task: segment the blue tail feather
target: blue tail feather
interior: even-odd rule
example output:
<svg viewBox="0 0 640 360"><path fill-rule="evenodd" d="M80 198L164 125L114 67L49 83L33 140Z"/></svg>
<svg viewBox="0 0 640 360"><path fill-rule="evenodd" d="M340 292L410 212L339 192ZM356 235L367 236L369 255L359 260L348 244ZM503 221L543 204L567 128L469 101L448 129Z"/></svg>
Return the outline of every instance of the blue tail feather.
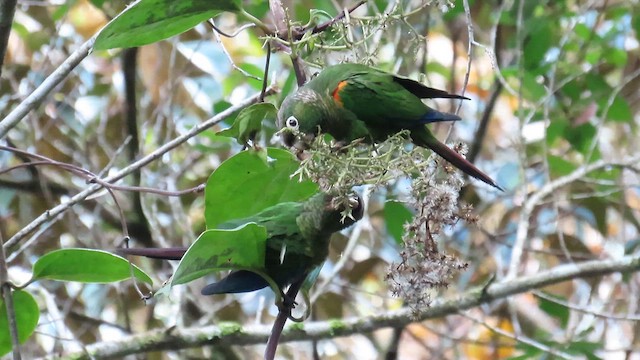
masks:
<svg viewBox="0 0 640 360"><path fill-rule="evenodd" d="M245 270L232 271L228 276L227 276L218 282L206 285L201 291L201 295L209 295L231 293L238 293L249 292L261 289L267 287L268 283L259 275L253 272Z"/></svg>
<svg viewBox="0 0 640 360"><path fill-rule="evenodd" d="M422 124L427 124L435 122L457 121L462 119L458 116L453 114L441 112L432 109L428 109L430 110L422 116L419 121Z"/></svg>

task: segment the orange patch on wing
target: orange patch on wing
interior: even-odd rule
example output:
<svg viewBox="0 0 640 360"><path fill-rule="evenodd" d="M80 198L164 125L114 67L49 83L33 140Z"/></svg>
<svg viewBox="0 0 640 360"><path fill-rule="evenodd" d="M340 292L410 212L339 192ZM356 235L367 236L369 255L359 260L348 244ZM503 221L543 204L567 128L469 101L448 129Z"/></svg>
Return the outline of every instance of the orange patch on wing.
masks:
<svg viewBox="0 0 640 360"><path fill-rule="evenodd" d="M340 92L344 87L348 85L347 81L342 81L338 83L337 87L333 90L332 95L333 99L341 106L343 106L343 103L341 98L340 97Z"/></svg>

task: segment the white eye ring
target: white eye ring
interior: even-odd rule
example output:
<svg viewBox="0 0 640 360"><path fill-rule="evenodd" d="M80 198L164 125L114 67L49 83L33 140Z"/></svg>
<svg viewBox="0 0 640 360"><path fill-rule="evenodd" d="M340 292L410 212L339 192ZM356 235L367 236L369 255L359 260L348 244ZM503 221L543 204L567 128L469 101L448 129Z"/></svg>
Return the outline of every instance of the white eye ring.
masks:
<svg viewBox="0 0 640 360"><path fill-rule="evenodd" d="M298 121L294 116L290 116L286 121L286 125L287 127L292 129L297 130L299 125Z"/></svg>

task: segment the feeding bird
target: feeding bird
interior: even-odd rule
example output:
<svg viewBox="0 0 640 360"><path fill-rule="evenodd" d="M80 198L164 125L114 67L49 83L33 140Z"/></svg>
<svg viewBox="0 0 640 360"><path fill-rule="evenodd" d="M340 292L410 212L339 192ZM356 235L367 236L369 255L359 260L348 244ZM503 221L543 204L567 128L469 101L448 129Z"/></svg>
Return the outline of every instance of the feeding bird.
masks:
<svg viewBox="0 0 640 360"><path fill-rule="evenodd" d="M333 202L333 197L325 193L318 193L305 201L299 202L286 202L275 205L247 218L228 221L218 226L219 229L233 229L248 223L255 223L266 228L267 234L264 273L271 277L281 290L286 286L303 279L327 258L329 241L332 234L346 228L361 219L364 213L364 206L361 198L354 194L347 201L336 206ZM250 292L267 287L269 283L261 276L248 270L235 270L219 281L207 285L200 291L204 295ZM159 259L180 260L188 248L121 248L116 251L121 254L150 257ZM344 215L350 211L349 217Z"/></svg>
<svg viewBox="0 0 640 360"><path fill-rule="evenodd" d="M315 137L322 133L328 133L337 141L347 143L357 139L362 139L367 142L379 142L403 130L409 130L412 142L416 145L430 149L465 173L498 189L503 190L495 181L462 156L437 139L426 126L428 123L460 120L460 116L435 110L423 103L421 99L441 98L464 99L468 98L425 86L417 81L359 64L340 64L327 67L314 78L286 98L278 111L277 122L284 144L302 150L307 149Z"/></svg>

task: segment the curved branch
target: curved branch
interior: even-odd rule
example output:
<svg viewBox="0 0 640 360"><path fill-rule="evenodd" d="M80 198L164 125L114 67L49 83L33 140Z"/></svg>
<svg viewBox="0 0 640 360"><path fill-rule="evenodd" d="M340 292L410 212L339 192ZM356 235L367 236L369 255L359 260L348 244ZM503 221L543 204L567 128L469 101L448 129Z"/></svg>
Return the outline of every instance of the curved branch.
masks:
<svg viewBox="0 0 640 360"><path fill-rule="evenodd" d="M622 257L616 260L599 260L561 265L533 275L491 284L487 287L473 289L453 298L434 301L431 306L415 316L415 312L408 308L366 317L354 317L341 320L318 321L291 325L282 332L281 342L334 338L369 332L388 327L401 327L413 322L450 315L502 298L572 279L607 275L616 272L628 273L640 270L640 255ZM267 340L270 329L269 325L242 326L237 323L199 328L177 329L163 329L146 332L118 341L97 343L86 347L86 352L70 354L56 359L96 359L120 357L130 354L152 351L171 350L203 346L264 344Z"/></svg>
<svg viewBox="0 0 640 360"><path fill-rule="evenodd" d="M201 132L222 121L235 112L240 110L256 102L260 98L261 94L256 94L251 97L244 100L240 103L195 126L185 133L175 138L161 147L128 166L101 180L106 183L112 183L117 181L159 158L164 154L177 147ZM29 234L40 226L47 222L55 219L59 215L74 205L103 188L100 184L96 183L62 203L51 209L44 212L30 223L19 231L4 244L5 251L14 246ZM267 89L267 94L271 94L275 92L274 88Z"/></svg>
<svg viewBox="0 0 640 360"><path fill-rule="evenodd" d="M628 156L618 161L602 159L581 167L567 175L556 179L546 184L536 192L529 196L523 206L521 211L517 229L507 276L506 279L513 279L517 277L526 240L529 230L530 223L529 219L535 208L546 196L550 195L556 190L582 178L591 172L608 167L613 166L625 167L634 166L640 162L640 153L630 156Z"/></svg>

